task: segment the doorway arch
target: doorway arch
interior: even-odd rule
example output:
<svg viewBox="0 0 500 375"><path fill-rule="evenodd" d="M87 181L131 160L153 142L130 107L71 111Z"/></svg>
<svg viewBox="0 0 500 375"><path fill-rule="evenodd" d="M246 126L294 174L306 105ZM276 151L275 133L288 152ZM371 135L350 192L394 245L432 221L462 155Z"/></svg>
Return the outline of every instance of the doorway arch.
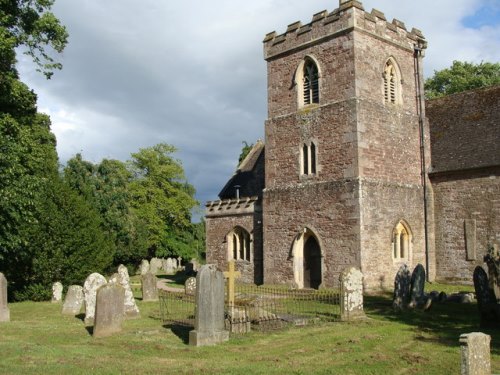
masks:
<svg viewBox="0 0 500 375"><path fill-rule="evenodd" d="M293 258L294 280L298 288L312 288L317 289L321 286L322 280L322 270L323 262L320 244L316 235L309 228L304 228L303 232L296 237L293 247Z"/></svg>

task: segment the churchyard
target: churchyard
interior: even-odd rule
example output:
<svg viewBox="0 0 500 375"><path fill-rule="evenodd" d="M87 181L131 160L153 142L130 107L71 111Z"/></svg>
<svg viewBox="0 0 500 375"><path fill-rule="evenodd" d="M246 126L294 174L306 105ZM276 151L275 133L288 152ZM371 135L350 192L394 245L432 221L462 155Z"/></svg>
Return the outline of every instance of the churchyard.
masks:
<svg viewBox="0 0 500 375"><path fill-rule="evenodd" d="M10 322L0 323L0 374L13 374L67 373L76 374L101 373L109 374L146 373L263 374L328 374L332 373L353 374L445 374L460 373L460 334L480 331L491 335L491 373L500 373L500 330L479 328L480 320L476 303L436 303L427 311L416 309L399 313L394 311L391 291L375 296L365 296L364 305L365 319L352 322L318 322L302 327L287 326L282 329L231 335L229 340L217 345L200 347L189 345L190 328L167 326L161 319L159 302L143 302L139 276L132 276L131 284L140 316L123 322L121 332L105 337L92 337L92 328L84 324L84 313L74 316L61 314L61 303L47 302L25 302L9 304ZM432 284L426 286L426 290L439 290L450 294L455 291L473 291L473 286L453 286ZM183 288L183 277L168 277L178 287Z"/></svg>

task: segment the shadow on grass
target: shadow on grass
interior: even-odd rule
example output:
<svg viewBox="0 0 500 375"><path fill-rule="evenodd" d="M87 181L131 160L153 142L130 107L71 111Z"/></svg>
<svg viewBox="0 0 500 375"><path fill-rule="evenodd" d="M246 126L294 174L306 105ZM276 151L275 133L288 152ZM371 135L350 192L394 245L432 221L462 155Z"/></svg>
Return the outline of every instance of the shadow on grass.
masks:
<svg viewBox="0 0 500 375"><path fill-rule="evenodd" d="M179 324L168 324L164 325L164 327L171 330L171 331L182 340L185 345L189 344L189 332L194 329L193 328L192 326Z"/></svg>
<svg viewBox="0 0 500 375"><path fill-rule="evenodd" d="M392 296L386 295L382 296L364 296L364 302L365 312L374 319L379 319L394 322L398 322L415 328L415 340L425 342L432 342L455 347L459 345L459 338L461 334L473 332L484 332L492 337L491 346L492 353L500 355L500 329L480 327L480 319L477 304L441 303L434 303L429 310L425 311L420 309L408 310L401 312L395 312L392 307Z"/></svg>
<svg viewBox="0 0 500 375"><path fill-rule="evenodd" d="M180 271L175 274L171 275L163 274L155 276L160 279L162 279L169 280L171 284L176 284L182 286L184 286L185 282L190 276L183 272L184 271Z"/></svg>

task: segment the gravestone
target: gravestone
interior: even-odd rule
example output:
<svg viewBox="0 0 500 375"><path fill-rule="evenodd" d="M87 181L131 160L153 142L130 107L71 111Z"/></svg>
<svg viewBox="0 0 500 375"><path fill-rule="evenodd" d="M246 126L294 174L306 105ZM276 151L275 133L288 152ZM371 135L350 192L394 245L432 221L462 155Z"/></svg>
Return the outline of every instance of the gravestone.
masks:
<svg viewBox="0 0 500 375"><path fill-rule="evenodd" d="M148 260L144 259L141 261L140 270L140 275L144 275L150 271L150 265Z"/></svg>
<svg viewBox="0 0 500 375"><path fill-rule="evenodd" d="M158 301L157 277L149 272L144 275L143 274L141 278L142 288L142 301L145 302L154 301Z"/></svg>
<svg viewBox="0 0 500 375"><path fill-rule="evenodd" d="M121 264L118 268L118 273L114 274L110 279L110 283L118 284L122 286L124 290L124 308L126 318L135 318L140 317L140 313L134 298L132 290L130 284L130 280L128 272L127 267Z"/></svg>
<svg viewBox="0 0 500 375"><path fill-rule="evenodd" d="M224 278L222 272L219 271L215 265L205 265L201 267L196 279L197 283L195 302L196 301L195 329L189 332L189 345L198 346L212 345L229 340L229 332L225 330L224 317Z"/></svg>
<svg viewBox="0 0 500 375"><path fill-rule="evenodd" d="M488 276L482 267L478 266L474 269L473 278L477 301L477 305L480 313L480 327L496 327L500 322L500 309L496 302L496 298L492 290L489 285Z"/></svg>
<svg viewBox="0 0 500 375"><path fill-rule="evenodd" d="M172 262L174 271L178 269L178 262L176 258L172 258Z"/></svg>
<svg viewBox="0 0 500 375"><path fill-rule="evenodd" d="M393 308L398 311L400 311L406 308L410 301L410 293L411 277L410 272L407 265L403 264L399 269L396 275L394 285Z"/></svg>
<svg viewBox="0 0 500 375"><path fill-rule="evenodd" d="M8 306L7 291L7 280L4 275L4 274L0 272L0 322L9 322L10 320L10 311Z"/></svg>
<svg viewBox="0 0 500 375"><path fill-rule="evenodd" d="M491 375L490 350L490 344L491 338L490 336L480 332L474 332L467 334L462 334L459 340L461 351L461 375Z"/></svg>
<svg viewBox="0 0 500 375"><path fill-rule="evenodd" d="M71 285L68 289L65 298L62 310L62 314L67 315L78 315L80 312L84 302L84 297L83 288L78 285Z"/></svg>
<svg viewBox="0 0 500 375"><path fill-rule="evenodd" d="M150 262L150 272L155 275L158 274L159 271L162 267L162 263L161 259L156 258L152 258Z"/></svg>
<svg viewBox="0 0 500 375"><path fill-rule="evenodd" d="M353 320L365 317L363 306L363 276L362 272L354 267L350 267L342 272L340 276L341 290L341 320L347 321L349 320Z"/></svg>
<svg viewBox="0 0 500 375"><path fill-rule="evenodd" d="M124 309L125 289L120 285L115 283L112 283L101 286L97 291L95 313L95 320L93 330L93 337L105 337L121 331L125 313Z"/></svg>
<svg viewBox="0 0 500 375"><path fill-rule="evenodd" d="M410 307L414 307L425 302L424 299L425 275L425 269L421 264L417 264L411 276L410 297Z"/></svg>
<svg viewBox="0 0 500 375"><path fill-rule="evenodd" d="M195 295L196 291L196 278L194 277L189 277L185 282L185 294L188 295Z"/></svg>
<svg viewBox="0 0 500 375"><path fill-rule="evenodd" d="M61 282L54 282L52 286L52 297L51 302L54 303L58 303L62 301L62 298L63 286Z"/></svg>
<svg viewBox="0 0 500 375"><path fill-rule="evenodd" d="M96 296L97 289L103 285L107 284L106 279L101 274L97 273L93 273L89 275L85 281L83 288L85 304L85 319L84 321L86 325L93 325L94 321L95 312Z"/></svg>
<svg viewBox="0 0 500 375"><path fill-rule="evenodd" d="M172 258L167 258L165 262L165 265L164 270L166 274L173 274L175 271L174 267L173 260Z"/></svg>

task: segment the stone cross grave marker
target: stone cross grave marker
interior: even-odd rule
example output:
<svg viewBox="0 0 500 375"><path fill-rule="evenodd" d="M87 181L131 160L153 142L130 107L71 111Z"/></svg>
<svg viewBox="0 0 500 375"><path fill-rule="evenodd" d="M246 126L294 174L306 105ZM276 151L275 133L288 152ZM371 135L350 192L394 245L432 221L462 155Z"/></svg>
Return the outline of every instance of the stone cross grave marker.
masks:
<svg viewBox="0 0 500 375"><path fill-rule="evenodd" d="M157 279L152 273L149 272L141 276L142 290L142 301L145 302L154 301L158 301L159 297L158 298Z"/></svg>
<svg viewBox="0 0 500 375"><path fill-rule="evenodd" d="M10 320L10 311L8 307L7 292L7 280L4 275L4 274L0 272L0 322L9 322Z"/></svg>
<svg viewBox="0 0 500 375"><path fill-rule="evenodd" d="M63 286L61 282L54 282L52 286L52 297L51 302L54 303L58 303L62 301L62 298Z"/></svg>
<svg viewBox="0 0 500 375"><path fill-rule="evenodd" d="M216 266L212 264L201 266L201 268L197 275L196 304L195 329L189 332L189 344L195 346L214 345L229 340L229 332L225 330L224 317L224 278L222 272L218 270Z"/></svg>
<svg viewBox="0 0 500 375"><path fill-rule="evenodd" d="M76 285L71 285L68 289L65 298L62 310L62 315L75 315L79 314L83 305L84 299L84 295L82 286Z"/></svg>
<svg viewBox="0 0 500 375"><path fill-rule="evenodd" d="M86 325L91 325L94 323L96 296L97 289L101 286L107 284L105 277L98 273L93 273L88 276L85 282L83 287L85 303L85 319L84 321Z"/></svg>
<svg viewBox="0 0 500 375"><path fill-rule="evenodd" d="M393 309L400 311L405 309L410 301L410 289L411 275L407 265L405 264L399 268L395 278L394 286Z"/></svg>
<svg viewBox="0 0 500 375"><path fill-rule="evenodd" d="M224 277L227 278L228 282L228 290L227 288L228 302L229 306L234 306L235 304L235 280L241 276L241 274L239 271L235 271L235 262L234 260L230 260L228 266L229 266L229 270L225 272L224 273Z"/></svg>
<svg viewBox="0 0 500 375"><path fill-rule="evenodd" d="M119 284L112 283L101 286L97 291L95 314L95 320L93 330L93 337L105 337L121 331L125 313L125 306L124 302L125 296L125 289Z"/></svg>
<svg viewBox="0 0 500 375"><path fill-rule="evenodd" d="M474 332L461 335L459 341L461 349L461 375L491 375L490 350L490 344L491 338L490 336L480 332Z"/></svg>

